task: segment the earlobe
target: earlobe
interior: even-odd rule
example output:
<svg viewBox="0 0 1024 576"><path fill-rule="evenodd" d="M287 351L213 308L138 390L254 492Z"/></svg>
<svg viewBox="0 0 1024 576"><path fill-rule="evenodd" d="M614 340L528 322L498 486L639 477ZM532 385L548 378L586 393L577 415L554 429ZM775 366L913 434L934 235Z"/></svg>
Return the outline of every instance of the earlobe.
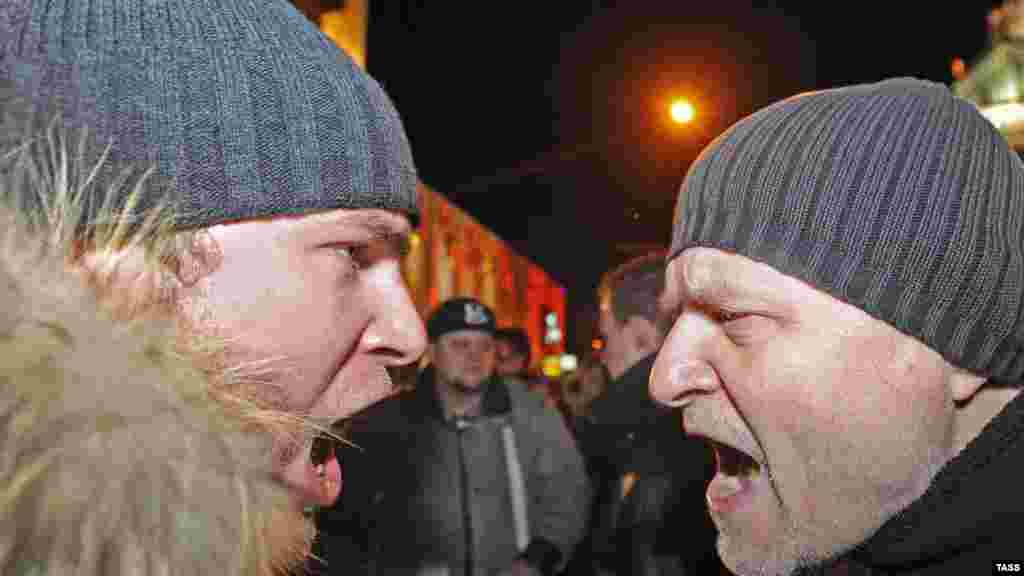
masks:
<svg viewBox="0 0 1024 576"><path fill-rule="evenodd" d="M962 369L956 369L950 380L950 389L952 397L955 403L962 404L970 401L978 392L987 380L985 377L977 375Z"/></svg>
<svg viewBox="0 0 1024 576"><path fill-rule="evenodd" d="M954 453L959 453L975 438L980 434L987 424L1001 412L1021 391L1020 389L985 386L986 378L958 369L952 376L950 383L950 392L955 405L953 445Z"/></svg>

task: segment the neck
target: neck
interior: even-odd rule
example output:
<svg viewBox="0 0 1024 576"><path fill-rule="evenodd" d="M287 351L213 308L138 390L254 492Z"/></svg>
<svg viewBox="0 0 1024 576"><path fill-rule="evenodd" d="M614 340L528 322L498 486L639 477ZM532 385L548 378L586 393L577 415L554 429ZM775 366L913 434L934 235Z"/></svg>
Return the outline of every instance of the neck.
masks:
<svg viewBox="0 0 1024 576"><path fill-rule="evenodd" d="M436 387L446 419L457 417L470 417L479 415L483 396L482 392L467 393L456 386L444 382L436 381Z"/></svg>

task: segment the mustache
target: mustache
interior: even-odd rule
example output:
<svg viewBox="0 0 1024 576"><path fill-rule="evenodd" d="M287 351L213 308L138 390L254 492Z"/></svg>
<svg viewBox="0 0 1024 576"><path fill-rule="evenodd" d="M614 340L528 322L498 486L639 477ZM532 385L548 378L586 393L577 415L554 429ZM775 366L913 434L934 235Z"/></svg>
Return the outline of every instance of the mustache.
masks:
<svg viewBox="0 0 1024 576"><path fill-rule="evenodd" d="M327 420L312 418L307 419L315 428L312 434L304 436L300 442L291 442L288 450L283 456L288 459L283 461L287 463L302 453L308 453L310 462L315 467L322 465L333 458L337 458L341 448L350 447L361 451L364 449L350 439L353 420L352 416L337 420ZM383 367L381 376L388 388L394 390L394 378L391 373L392 367Z"/></svg>
<svg viewBox="0 0 1024 576"><path fill-rule="evenodd" d="M252 354L241 354L236 342L227 341L224 349L236 352L225 356L237 359L223 365L223 381L226 389L234 391L235 395L256 398L261 408L258 420L269 428L275 438L272 457L276 465L282 467L304 455L308 455L314 466L321 465L337 454L339 448L345 446L363 449L348 439L351 426L351 418L335 420L314 417L311 413L320 395L316 396L307 407L297 408L291 405L288 391L289 385L301 381L302 376L287 356L281 355L252 359L236 360ZM381 379L389 390L395 390L395 378L391 373L392 367L381 366L380 371L372 377Z"/></svg>

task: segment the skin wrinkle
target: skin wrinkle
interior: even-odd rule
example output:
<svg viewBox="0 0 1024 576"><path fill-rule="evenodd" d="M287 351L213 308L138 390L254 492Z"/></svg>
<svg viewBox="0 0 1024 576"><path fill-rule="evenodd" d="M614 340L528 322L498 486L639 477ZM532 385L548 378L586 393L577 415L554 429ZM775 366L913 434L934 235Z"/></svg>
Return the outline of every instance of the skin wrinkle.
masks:
<svg viewBox="0 0 1024 576"><path fill-rule="evenodd" d="M681 268L682 280L679 284L682 290L665 291L680 301L669 303L669 307L687 306L688 301L710 309L731 306L732 311L744 311L755 306L751 304L741 305L743 293L736 288L730 279L729 271L720 270L719 261L712 258L693 257L689 259ZM706 363L701 363L700 372L707 373L708 383L703 386L695 382L697 388L713 385L716 380L721 382L721 376L715 373L714 368ZM759 438L754 433L753 438L760 453L760 463L768 469L768 463L765 458L766 453ZM729 398L730 404L734 407L738 405L731 396L728 386L720 386L721 391ZM752 430L741 410L737 409L738 416L743 419L748 430ZM682 299L684 294L687 300Z"/></svg>

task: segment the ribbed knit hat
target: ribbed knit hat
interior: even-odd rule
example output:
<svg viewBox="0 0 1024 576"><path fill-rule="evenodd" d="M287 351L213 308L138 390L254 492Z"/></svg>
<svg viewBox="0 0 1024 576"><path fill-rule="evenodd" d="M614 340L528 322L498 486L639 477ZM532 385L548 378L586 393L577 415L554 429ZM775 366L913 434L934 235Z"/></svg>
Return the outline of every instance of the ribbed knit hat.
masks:
<svg viewBox="0 0 1024 576"><path fill-rule="evenodd" d="M684 179L676 208L670 260L691 246L707 246L738 253L769 265L858 308L927 344L955 365L1003 383L1018 383L1024 378L1024 166L995 128L969 103L953 96L945 86L911 79L894 80L799 95L770 106L738 122L702 152Z"/></svg>
<svg viewBox="0 0 1024 576"><path fill-rule="evenodd" d="M13 81L20 95L44 110L58 100L68 127L87 129L103 147L109 144L112 163L139 162L155 164L159 180L170 183L179 199L183 229L230 221L341 208L378 208L399 210L416 219L416 177L410 149L396 110L381 88L286 0L6 0L0 4L0 80Z"/></svg>

